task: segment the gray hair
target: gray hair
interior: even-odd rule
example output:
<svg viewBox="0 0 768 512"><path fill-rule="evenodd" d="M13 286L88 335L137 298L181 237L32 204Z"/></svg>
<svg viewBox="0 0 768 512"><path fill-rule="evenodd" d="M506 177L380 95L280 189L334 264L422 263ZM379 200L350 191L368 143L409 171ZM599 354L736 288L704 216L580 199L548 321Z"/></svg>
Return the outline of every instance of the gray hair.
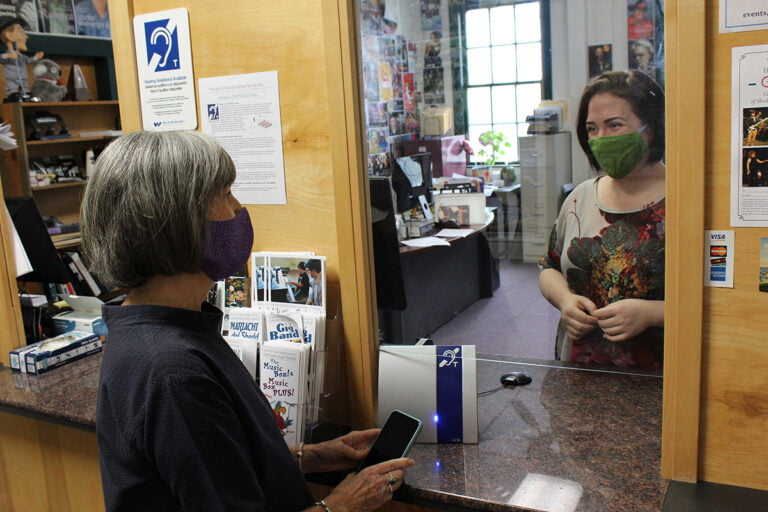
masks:
<svg viewBox="0 0 768 512"><path fill-rule="evenodd" d="M89 178L81 208L81 229L84 254L91 269L106 284L131 289L139 286L154 275L174 276L183 273L200 271L202 255L208 242L208 208L214 196L223 192L235 180L235 166L228 154L213 138L198 132L189 131L163 132L137 131L125 135L112 142L97 159L94 171Z"/></svg>

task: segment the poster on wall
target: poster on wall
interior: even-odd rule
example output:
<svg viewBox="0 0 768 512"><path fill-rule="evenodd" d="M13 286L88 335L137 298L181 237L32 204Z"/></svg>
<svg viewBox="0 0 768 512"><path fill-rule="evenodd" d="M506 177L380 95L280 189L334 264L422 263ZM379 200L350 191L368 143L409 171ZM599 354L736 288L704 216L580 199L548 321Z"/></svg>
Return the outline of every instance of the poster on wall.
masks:
<svg viewBox="0 0 768 512"><path fill-rule="evenodd" d="M737 47L732 49L732 108L731 163L731 226L742 226L763 227L768 226L768 44L757 46Z"/></svg>
<svg viewBox="0 0 768 512"><path fill-rule="evenodd" d="M760 30L764 30L768 29L768 9L764 0L720 0L720 6L719 27L721 33Z"/></svg>
<svg viewBox="0 0 768 512"><path fill-rule="evenodd" d="M195 97L188 14L186 7L136 16L133 23L143 129L158 131L183 130L192 130L197 128L197 111Z"/></svg>
<svg viewBox="0 0 768 512"><path fill-rule="evenodd" d="M241 204L286 204L286 199L280 109L277 71L206 78L198 80L201 109L202 131L216 138L233 159L237 170L236 179L230 190Z"/></svg>
<svg viewBox="0 0 768 512"><path fill-rule="evenodd" d="M592 78L604 72L611 71L612 69L612 44L601 44L588 47L589 63L589 77Z"/></svg>
<svg viewBox="0 0 768 512"><path fill-rule="evenodd" d="M442 30L442 20L440 14L440 10L441 0L420 0L420 13L421 29L425 31L432 30Z"/></svg>

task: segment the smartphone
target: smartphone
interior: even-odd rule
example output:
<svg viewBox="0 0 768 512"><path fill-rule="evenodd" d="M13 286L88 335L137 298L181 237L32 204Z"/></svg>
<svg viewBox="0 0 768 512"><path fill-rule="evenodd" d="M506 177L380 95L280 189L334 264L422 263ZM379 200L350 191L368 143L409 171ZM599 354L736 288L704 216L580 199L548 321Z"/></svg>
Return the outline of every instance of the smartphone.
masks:
<svg viewBox="0 0 768 512"><path fill-rule="evenodd" d="M422 421L410 415L398 410L393 410L378 435L375 439L368 454L357 469L358 472L366 467L389 460L404 457L408 454L423 427Z"/></svg>

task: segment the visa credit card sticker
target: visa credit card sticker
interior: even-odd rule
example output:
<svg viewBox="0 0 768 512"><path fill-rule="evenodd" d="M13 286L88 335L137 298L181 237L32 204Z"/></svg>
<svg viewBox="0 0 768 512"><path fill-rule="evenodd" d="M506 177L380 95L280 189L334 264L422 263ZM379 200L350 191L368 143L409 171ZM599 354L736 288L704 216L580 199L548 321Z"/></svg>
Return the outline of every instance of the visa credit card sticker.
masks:
<svg viewBox="0 0 768 512"><path fill-rule="evenodd" d="M722 231L708 230L705 233L705 265L704 284L707 286L733 288L734 246L734 230L728 230Z"/></svg>

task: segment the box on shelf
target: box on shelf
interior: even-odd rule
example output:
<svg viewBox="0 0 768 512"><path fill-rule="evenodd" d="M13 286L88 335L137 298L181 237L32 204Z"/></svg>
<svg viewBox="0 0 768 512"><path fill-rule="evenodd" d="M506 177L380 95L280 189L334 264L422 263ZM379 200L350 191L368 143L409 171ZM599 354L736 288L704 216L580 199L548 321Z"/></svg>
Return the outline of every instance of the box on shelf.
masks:
<svg viewBox="0 0 768 512"><path fill-rule="evenodd" d="M10 351L10 360L12 370L33 374L41 374L102 350L103 343L100 336L90 332L73 331Z"/></svg>
<svg viewBox="0 0 768 512"><path fill-rule="evenodd" d="M70 295L61 295L60 298L65 301L72 307L73 311L62 312L52 317L52 323L55 334L62 334L71 331L81 331L90 332L98 335L105 339L107 332L107 327L101 315L101 307L104 303L99 298L93 297Z"/></svg>

